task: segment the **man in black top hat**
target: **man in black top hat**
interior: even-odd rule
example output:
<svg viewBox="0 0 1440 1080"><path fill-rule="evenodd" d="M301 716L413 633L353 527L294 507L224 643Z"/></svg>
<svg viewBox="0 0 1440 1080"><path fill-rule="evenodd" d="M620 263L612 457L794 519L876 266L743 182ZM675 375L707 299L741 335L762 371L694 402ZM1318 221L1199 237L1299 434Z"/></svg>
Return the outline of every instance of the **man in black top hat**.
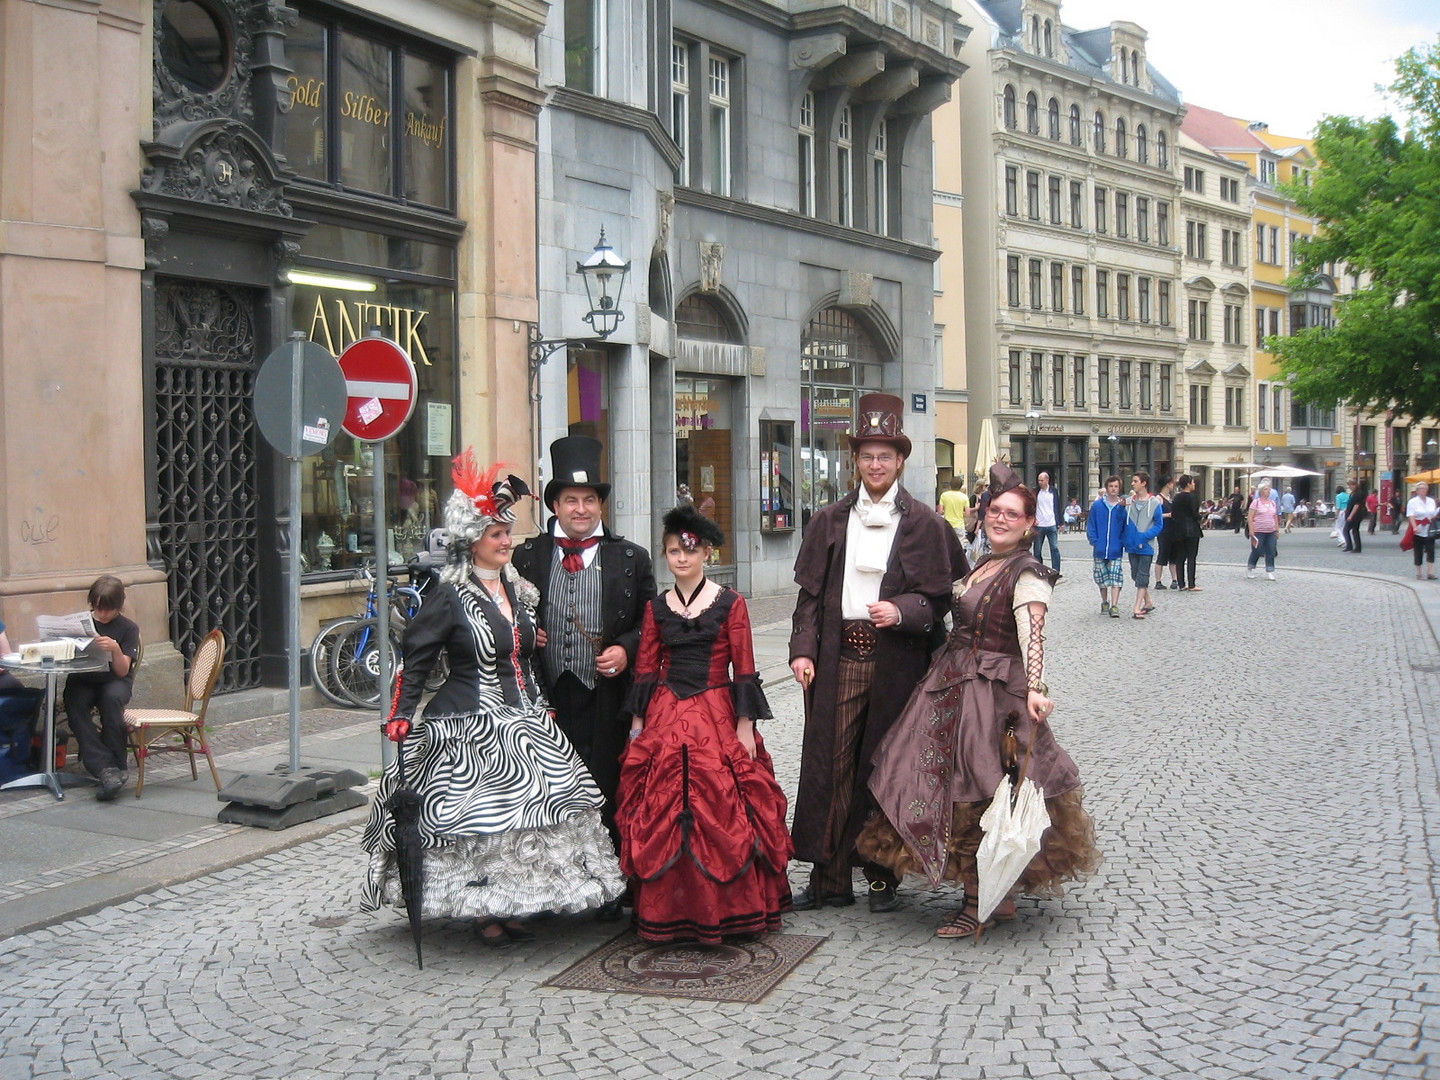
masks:
<svg viewBox="0 0 1440 1080"><path fill-rule="evenodd" d="M789 651L793 676L805 688L806 716L799 787L794 806L793 836L798 859L814 863L809 888L794 898L796 909L853 904L852 866L859 861L853 845L874 803L868 789L871 757L927 669L932 648L943 639L943 619L949 610L952 581L968 569L959 540L944 518L906 492L899 479L912 446L902 430L903 402L891 394L866 394L860 399L857 433L849 437L860 485L840 500L815 512L806 528L794 574L799 587ZM897 905L895 875L884 866L865 864L871 912L892 911Z"/></svg>
<svg viewBox="0 0 1440 1080"><path fill-rule="evenodd" d="M560 727L586 765L605 798L604 822L615 837L614 814L620 768L619 761L629 724L620 711L629 690L645 607L657 592L649 553L642 546L609 531L601 517L611 484L601 481L601 442L587 436L568 436L551 444L552 477L542 495L553 516L543 534L526 540L512 555L515 569L539 588L538 622L547 637L539 655L539 672ZM619 901L605 905L596 915L604 920L621 917Z"/></svg>

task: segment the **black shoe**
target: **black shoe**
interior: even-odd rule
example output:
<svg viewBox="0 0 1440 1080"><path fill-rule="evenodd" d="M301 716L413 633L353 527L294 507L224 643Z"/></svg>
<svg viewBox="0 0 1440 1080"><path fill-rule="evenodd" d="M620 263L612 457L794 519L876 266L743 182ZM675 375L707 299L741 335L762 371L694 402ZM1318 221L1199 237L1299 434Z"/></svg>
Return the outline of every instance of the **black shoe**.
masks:
<svg viewBox="0 0 1440 1080"><path fill-rule="evenodd" d="M506 920L500 924L503 932L512 942L521 943L532 942L536 940L536 935L517 920Z"/></svg>
<svg viewBox="0 0 1440 1080"><path fill-rule="evenodd" d="M792 909L798 911L814 910L823 906L832 907L844 907L853 905L855 901L854 893L820 893L817 899L812 889L806 889L795 895L792 901Z"/></svg>
<svg viewBox="0 0 1440 1080"><path fill-rule="evenodd" d="M483 945L492 949L505 949L512 948L515 943L506 932L503 923L497 919L488 919L477 922L477 932Z"/></svg>
<svg viewBox="0 0 1440 1080"><path fill-rule="evenodd" d="M113 801L125 784L125 775L118 768L110 767L102 770L100 776L101 787L96 797L98 801Z"/></svg>
<svg viewBox="0 0 1440 1080"><path fill-rule="evenodd" d="M870 913L884 913L896 910L900 903L897 894L897 886L883 881L872 881L870 885L868 897Z"/></svg>
<svg viewBox="0 0 1440 1080"><path fill-rule="evenodd" d="M619 899L606 902L596 909L595 918L597 922L616 922L624 918L623 904Z"/></svg>

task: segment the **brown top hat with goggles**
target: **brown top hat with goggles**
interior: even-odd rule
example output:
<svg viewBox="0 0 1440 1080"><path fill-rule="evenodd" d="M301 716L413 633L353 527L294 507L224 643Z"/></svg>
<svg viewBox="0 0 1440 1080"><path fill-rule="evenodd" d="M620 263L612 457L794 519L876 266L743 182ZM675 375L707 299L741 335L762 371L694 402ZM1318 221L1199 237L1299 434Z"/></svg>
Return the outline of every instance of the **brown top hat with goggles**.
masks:
<svg viewBox="0 0 1440 1080"><path fill-rule="evenodd" d="M879 393L864 394L859 400L857 431L848 436L852 453L856 452L863 443L883 443L894 447L901 456L909 458L912 448L911 440L903 433L904 401L895 395Z"/></svg>

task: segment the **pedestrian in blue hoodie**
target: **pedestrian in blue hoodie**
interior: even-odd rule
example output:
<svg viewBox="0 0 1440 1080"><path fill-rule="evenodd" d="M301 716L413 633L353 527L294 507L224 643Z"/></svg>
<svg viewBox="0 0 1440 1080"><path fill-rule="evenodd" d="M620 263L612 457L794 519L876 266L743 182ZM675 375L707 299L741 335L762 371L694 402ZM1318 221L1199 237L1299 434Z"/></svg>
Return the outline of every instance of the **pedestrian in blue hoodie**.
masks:
<svg viewBox="0 0 1440 1080"><path fill-rule="evenodd" d="M1142 470L1132 476L1132 497L1127 501L1123 546L1129 558L1131 574L1137 588L1136 606L1131 618L1143 620L1154 607L1150 598L1150 580L1154 551L1151 541L1161 532L1164 524L1164 501L1149 491L1150 475Z"/></svg>
<svg viewBox="0 0 1440 1080"><path fill-rule="evenodd" d="M1092 547L1094 559L1094 580L1100 590L1101 614L1120 618L1118 602L1123 584L1123 545L1126 521L1126 505L1120 494L1122 481L1118 475L1112 475L1106 478L1103 494L1093 502L1087 518L1087 534Z"/></svg>

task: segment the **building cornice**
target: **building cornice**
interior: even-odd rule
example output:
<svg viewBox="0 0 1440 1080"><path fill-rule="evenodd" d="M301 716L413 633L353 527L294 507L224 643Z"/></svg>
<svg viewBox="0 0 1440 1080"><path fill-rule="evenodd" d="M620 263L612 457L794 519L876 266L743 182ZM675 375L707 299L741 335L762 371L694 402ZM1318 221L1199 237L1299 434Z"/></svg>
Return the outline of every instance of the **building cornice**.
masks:
<svg viewBox="0 0 1440 1080"><path fill-rule="evenodd" d="M549 107L587 116L601 121L636 130L646 136L672 171L678 169L683 160L683 153L674 142L657 116L653 113L637 107L615 102L566 87L554 87L551 93Z"/></svg>
<svg viewBox="0 0 1440 1080"><path fill-rule="evenodd" d="M882 236L800 215L793 211L757 205L688 188L675 188L675 203L715 211L759 223L796 230L858 246L933 262L940 258L941 252L936 248Z"/></svg>

